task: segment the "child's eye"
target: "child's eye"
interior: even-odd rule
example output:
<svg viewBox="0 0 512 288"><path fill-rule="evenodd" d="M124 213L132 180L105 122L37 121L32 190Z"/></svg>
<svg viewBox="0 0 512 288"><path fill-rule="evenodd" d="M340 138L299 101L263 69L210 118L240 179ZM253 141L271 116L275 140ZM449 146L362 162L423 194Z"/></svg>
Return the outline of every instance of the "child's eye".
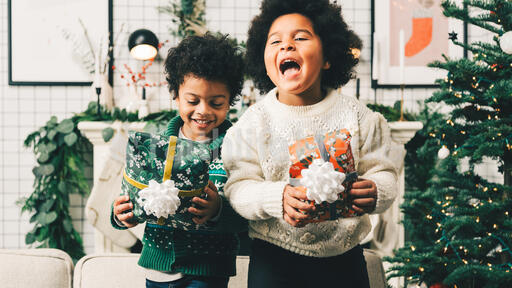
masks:
<svg viewBox="0 0 512 288"><path fill-rule="evenodd" d="M200 102L198 101L187 101L187 103L192 105L196 105Z"/></svg>
<svg viewBox="0 0 512 288"><path fill-rule="evenodd" d="M278 44L282 41L278 40L273 40L271 41L270 42L271 46L272 45Z"/></svg>
<svg viewBox="0 0 512 288"><path fill-rule="evenodd" d="M309 40L307 38L303 37L297 37L296 36L295 41L300 41Z"/></svg>
<svg viewBox="0 0 512 288"><path fill-rule="evenodd" d="M220 107L224 105L224 103L219 103L221 102L217 103L213 102L211 104L212 107Z"/></svg>

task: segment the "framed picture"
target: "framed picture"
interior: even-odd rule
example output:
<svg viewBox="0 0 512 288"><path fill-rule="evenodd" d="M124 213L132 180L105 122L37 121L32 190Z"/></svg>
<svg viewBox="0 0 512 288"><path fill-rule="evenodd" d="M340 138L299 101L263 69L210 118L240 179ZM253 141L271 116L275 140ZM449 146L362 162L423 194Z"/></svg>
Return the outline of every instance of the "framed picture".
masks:
<svg viewBox="0 0 512 288"><path fill-rule="evenodd" d="M384 87L395 88L403 84L409 87L436 87L435 80L446 76L446 71L427 67L427 64L435 60L442 60L443 54L451 58L459 58L464 56L464 49L452 43L449 37L455 35L460 42L465 38L465 23L457 19L445 17L442 12L441 0L372 0L372 59L371 64L372 88ZM462 0L458 0L461 6Z"/></svg>
<svg viewBox="0 0 512 288"><path fill-rule="evenodd" d="M100 58L100 71L109 75L109 81L112 82L112 59L106 55L113 53L107 50L113 41L112 24L112 0L40 0L36 1L28 0L8 0L8 49L9 85L69 85L74 86L91 85L94 75L96 60Z"/></svg>

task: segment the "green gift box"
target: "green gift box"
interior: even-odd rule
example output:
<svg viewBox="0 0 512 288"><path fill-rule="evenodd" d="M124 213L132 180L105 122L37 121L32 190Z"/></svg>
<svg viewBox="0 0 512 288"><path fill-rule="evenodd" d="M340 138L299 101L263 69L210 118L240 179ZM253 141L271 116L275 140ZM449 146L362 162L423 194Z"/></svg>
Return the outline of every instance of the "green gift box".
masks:
<svg viewBox="0 0 512 288"><path fill-rule="evenodd" d="M205 228L192 222L194 215L187 211L192 204L191 199L196 196L205 198L204 187L208 185L209 176L208 172L212 156L211 151L207 145L193 141L172 136L171 137L143 132L130 131L128 141L126 153L126 163L122 185L123 194L128 194L133 205L134 220L140 223L147 221L148 223L169 226L186 230ZM172 180L179 191L178 195L181 203L175 213L166 217L157 217L152 214L147 214L139 202L139 191L148 187L150 179L162 184L165 180Z"/></svg>

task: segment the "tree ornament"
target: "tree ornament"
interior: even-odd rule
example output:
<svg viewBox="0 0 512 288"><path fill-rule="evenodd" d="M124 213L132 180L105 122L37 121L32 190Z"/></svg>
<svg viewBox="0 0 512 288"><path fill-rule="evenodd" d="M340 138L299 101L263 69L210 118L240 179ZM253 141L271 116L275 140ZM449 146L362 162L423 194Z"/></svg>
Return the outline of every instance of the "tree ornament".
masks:
<svg viewBox="0 0 512 288"><path fill-rule="evenodd" d="M512 31L509 31L505 33L500 37L500 46L503 51L504 52L508 54L512 54Z"/></svg>
<svg viewBox="0 0 512 288"><path fill-rule="evenodd" d="M445 146L444 144L438 152L438 158L440 159L444 159L448 157L450 153L450 151L447 147L446 145Z"/></svg>

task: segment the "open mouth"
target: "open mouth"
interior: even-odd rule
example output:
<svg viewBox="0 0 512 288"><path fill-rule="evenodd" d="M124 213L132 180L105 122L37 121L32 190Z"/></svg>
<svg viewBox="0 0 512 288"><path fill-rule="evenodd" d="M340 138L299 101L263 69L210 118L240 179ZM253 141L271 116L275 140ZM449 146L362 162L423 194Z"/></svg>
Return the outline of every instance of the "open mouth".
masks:
<svg viewBox="0 0 512 288"><path fill-rule="evenodd" d="M280 72L284 75L286 75L290 73L297 72L299 71L301 67L300 66L297 62L291 59L284 59L279 66Z"/></svg>

